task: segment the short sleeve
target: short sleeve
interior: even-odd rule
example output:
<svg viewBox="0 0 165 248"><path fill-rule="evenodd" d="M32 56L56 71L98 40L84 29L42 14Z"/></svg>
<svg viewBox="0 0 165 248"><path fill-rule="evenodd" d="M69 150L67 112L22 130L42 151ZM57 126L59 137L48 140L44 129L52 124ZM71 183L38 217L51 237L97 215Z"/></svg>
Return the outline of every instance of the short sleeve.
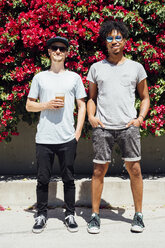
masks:
<svg viewBox="0 0 165 248"><path fill-rule="evenodd" d="M138 76L137 79L138 77L137 84L139 83L146 78L147 78L147 74L142 64L139 63L138 74Z"/></svg>
<svg viewBox="0 0 165 248"><path fill-rule="evenodd" d="M78 75L76 82L75 91L75 98L78 99L85 98L87 96L84 85L83 84L81 77Z"/></svg>
<svg viewBox="0 0 165 248"><path fill-rule="evenodd" d="M89 70L89 71L87 75L87 80L93 83L96 83L96 75L95 77L96 73L96 70L94 66L95 65L92 65Z"/></svg>
<svg viewBox="0 0 165 248"><path fill-rule="evenodd" d="M39 84L37 76L34 76L32 82L28 96L29 98L33 98L38 99L39 95Z"/></svg>

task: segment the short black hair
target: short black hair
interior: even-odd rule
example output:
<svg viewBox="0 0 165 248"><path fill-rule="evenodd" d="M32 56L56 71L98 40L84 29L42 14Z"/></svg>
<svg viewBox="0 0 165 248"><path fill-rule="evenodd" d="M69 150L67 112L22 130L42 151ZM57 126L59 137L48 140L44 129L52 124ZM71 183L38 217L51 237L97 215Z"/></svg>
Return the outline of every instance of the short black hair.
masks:
<svg viewBox="0 0 165 248"><path fill-rule="evenodd" d="M105 41L108 35L108 33L110 33L113 31L111 30L116 30L120 32L122 34L123 38L128 38L128 29L127 27L123 22L119 21L107 21L103 22L103 23L100 28L99 35L101 40Z"/></svg>
<svg viewBox="0 0 165 248"><path fill-rule="evenodd" d="M117 21L107 20L102 23L102 24L99 31L98 42L99 49L101 50L106 57L108 57L108 53L107 48L105 44L106 39L109 33L110 33L114 30L116 30L122 34L123 38L127 39L128 37L128 30L127 26L121 21Z"/></svg>

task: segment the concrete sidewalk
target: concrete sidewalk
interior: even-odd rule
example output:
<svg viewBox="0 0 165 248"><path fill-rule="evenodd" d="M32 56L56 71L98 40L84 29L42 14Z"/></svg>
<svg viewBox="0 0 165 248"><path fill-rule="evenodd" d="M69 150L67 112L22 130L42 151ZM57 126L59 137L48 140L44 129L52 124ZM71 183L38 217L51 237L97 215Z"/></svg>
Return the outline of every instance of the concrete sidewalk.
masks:
<svg viewBox="0 0 165 248"><path fill-rule="evenodd" d="M90 192L91 180L87 178L76 180L76 219L79 226L79 232L75 233L69 233L63 223L64 218L63 185L59 179L54 180L50 183L49 206L47 227L42 234L33 234L31 231L34 223L35 209L29 207L31 204L33 206L36 202L36 180L27 178L16 180L12 178L5 180L1 176L0 187L0 204L6 208L5 211L0 211L0 245L4 248L27 248L31 247L36 248L67 248L72 247L82 248L86 247L93 248L103 248L108 246L111 248L131 248L165 248L165 177L154 177L144 179L144 197L143 206L144 222L147 229L141 234L135 234L130 232L130 227L134 213L134 211L129 179L114 177L106 177L105 180L104 190L102 196L100 216L101 218L101 233L96 235L87 234L86 225L89 220L91 212L91 201ZM28 209L26 212L24 209ZM12 210L7 210L8 208Z"/></svg>
<svg viewBox="0 0 165 248"><path fill-rule="evenodd" d="M47 228L40 234L35 234L31 232L34 221L35 210L25 212L23 207L12 207L11 210L0 211L0 245L4 248L27 248L31 247L36 248L67 248L74 248L72 247L82 248L86 247L93 248L108 248L106 247L115 248L131 248L129 247L138 248L165 248L165 206L154 207L150 206L144 208L143 212L144 216L144 221L146 228L144 232L140 234L132 233L130 231L130 226L134 212L133 207L119 207L115 209L101 209L100 213L101 221L101 233L93 235L88 233L86 227L86 222L90 219L91 210L90 208L76 207L76 219L79 226L79 231L76 233L71 233L68 231L63 223L64 215L64 209L60 207L49 210L48 215Z"/></svg>

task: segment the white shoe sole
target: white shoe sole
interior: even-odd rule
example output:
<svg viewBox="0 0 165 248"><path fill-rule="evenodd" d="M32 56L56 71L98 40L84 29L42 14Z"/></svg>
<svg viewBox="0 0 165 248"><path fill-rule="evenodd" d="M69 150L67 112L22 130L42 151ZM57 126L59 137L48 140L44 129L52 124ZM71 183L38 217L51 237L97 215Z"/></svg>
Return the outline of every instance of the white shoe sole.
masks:
<svg viewBox="0 0 165 248"><path fill-rule="evenodd" d="M145 228L135 225L131 227L131 232L140 233L142 233L143 232Z"/></svg>
<svg viewBox="0 0 165 248"><path fill-rule="evenodd" d="M72 233L77 232L78 232L79 229L77 228L71 228L67 227L67 230Z"/></svg>
<svg viewBox="0 0 165 248"><path fill-rule="evenodd" d="M46 226L46 225L41 229L34 229L33 227L32 232L38 234L44 231L44 230Z"/></svg>
<svg viewBox="0 0 165 248"><path fill-rule="evenodd" d="M100 233L100 229L95 228L91 228L93 229L87 227L87 229L88 233L92 234L96 234Z"/></svg>

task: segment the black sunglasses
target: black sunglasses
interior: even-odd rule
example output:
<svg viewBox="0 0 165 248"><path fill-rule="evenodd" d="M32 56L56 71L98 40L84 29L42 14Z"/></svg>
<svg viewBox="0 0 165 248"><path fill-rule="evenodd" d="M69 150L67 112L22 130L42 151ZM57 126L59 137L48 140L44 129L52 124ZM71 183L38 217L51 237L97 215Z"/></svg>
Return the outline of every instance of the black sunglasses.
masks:
<svg viewBox="0 0 165 248"><path fill-rule="evenodd" d="M57 51L59 48L60 52L66 52L67 50L67 48L62 46L59 46L53 45L49 48L53 51Z"/></svg>

